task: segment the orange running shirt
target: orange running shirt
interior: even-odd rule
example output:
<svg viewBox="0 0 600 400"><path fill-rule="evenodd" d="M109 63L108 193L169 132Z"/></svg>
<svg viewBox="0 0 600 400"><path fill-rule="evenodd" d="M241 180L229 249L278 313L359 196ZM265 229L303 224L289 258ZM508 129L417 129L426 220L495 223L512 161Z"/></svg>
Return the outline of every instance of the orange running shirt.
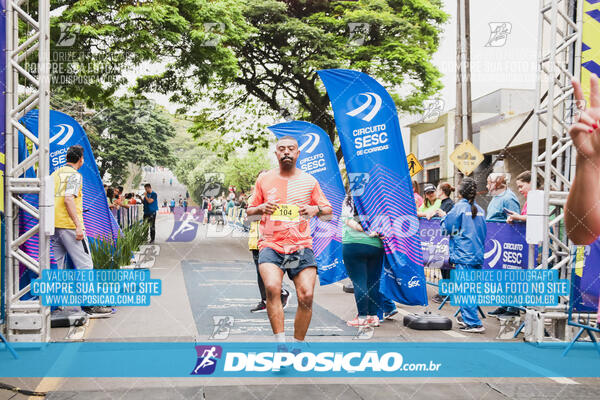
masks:
<svg viewBox="0 0 600 400"><path fill-rule="evenodd" d="M279 204L289 204L298 206L305 205L317 205L321 207L330 207L330 204L324 195L317 180L311 175L303 171L294 178L280 178L278 169L273 169L261 175L256 182L255 190L249 207L256 207L269 201ZM259 250L268 247L280 253L290 254L303 248L312 248L312 238L310 234L310 225L308 220L301 216L299 221L272 221L270 215L263 215L261 222L261 236L258 244Z"/></svg>

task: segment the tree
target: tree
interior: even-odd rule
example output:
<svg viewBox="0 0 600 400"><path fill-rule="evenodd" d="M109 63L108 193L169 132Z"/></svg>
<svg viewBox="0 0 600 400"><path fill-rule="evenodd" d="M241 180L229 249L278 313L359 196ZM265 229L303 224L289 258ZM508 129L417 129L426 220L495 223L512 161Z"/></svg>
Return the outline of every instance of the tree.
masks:
<svg viewBox="0 0 600 400"><path fill-rule="evenodd" d="M317 124L327 131L333 143L335 124L329 108L329 101L316 73L321 68L350 68L370 74L387 86L400 110L414 112L421 108L422 102L441 88L440 73L430 61L438 47L441 25L448 17L442 10L441 0L362 0L355 2L342 2L323 0L220 0L156 0L149 2L106 0L87 0L74 3L55 21L76 23L80 28L81 41L76 46L87 58L98 59L106 52L134 64L147 60L168 62L163 72L138 78L137 90L162 92L170 95L172 101L190 106L201 104L208 110L197 117L196 128L197 136L225 125L239 108L252 106L252 97L282 117L301 119ZM243 135L254 142L258 132L242 131ZM394 92L394 88L402 88L402 97Z"/></svg>
<svg viewBox="0 0 600 400"><path fill-rule="evenodd" d="M126 177L128 161L136 165L169 166L175 164L168 143L169 139L174 136L174 129L162 110L151 102L144 99L124 98L114 102L113 106L104 110L93 119L93 125L97 134L89 137L97 160L100 174L103 179L108 172L113 184L122 184Z"/></svg>
<svg viewBox="0 0 600 400"><path fill-rule="evenodd" d="M272 168L271 164L265 150L261 150L249 153L244 156L230 158L224 166L223 170L225 177L225 186L235 186L238 192L247 192L254 185L258 173L263 170L267 170Z"/></svg>

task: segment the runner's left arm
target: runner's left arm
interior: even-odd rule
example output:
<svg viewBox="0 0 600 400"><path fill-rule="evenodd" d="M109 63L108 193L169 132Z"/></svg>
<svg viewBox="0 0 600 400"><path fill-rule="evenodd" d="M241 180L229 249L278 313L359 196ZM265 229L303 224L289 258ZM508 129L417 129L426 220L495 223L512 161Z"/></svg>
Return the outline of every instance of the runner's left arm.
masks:
<svg viewBox="0 0 600 400"><path fill-rule="evenodd" d="M316 216L320 217L329 216L333 214L333 210L329 202L323 193L318 182L316 182L311 195L311 201L309 206L300 206L300 215L306 215L310 217Z"/></svg>

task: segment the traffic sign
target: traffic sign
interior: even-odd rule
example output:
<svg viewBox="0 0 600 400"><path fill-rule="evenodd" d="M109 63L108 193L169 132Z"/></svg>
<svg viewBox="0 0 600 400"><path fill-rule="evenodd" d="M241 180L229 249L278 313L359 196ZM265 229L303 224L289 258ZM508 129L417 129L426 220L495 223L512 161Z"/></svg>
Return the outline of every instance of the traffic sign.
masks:
<svg viewBox="0 0 600 400"><path fill-rule="evenodd" d="M471 174L484 159L483 155L469 140L465 140L464 142L457 146L450 156L451 160L461 172L467 176Z"/></svg>
<svg viewBox="0 0 600 400"><path fill-rule="evenodd" d="M407 162L409 170L411 177L412 177L418 173L423 170L423 167L419 162L416 156L412 153L410 153L407 157Z"/></svg>

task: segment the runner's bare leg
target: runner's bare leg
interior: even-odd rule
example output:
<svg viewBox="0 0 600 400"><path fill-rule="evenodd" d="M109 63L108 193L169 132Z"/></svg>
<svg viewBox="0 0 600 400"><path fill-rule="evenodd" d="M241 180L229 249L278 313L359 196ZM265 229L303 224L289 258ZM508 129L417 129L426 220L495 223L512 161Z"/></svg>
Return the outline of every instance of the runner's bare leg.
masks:
<svg viewBox="0 0 600 400"><path fill-rule="evenodd" d="M296 289L298 304L294 326L294 338L302 341L305 337L311 321L312 315L313 294L316 281L317 271L317 267L309 267L304 269L294 277L294 282Z"/></svg>
<svg viewBox="0 0 600 400"><path fill-rule="evenodd" d="M277 265L270 263L263 263L259 265L259 271L264 283L267 299L266 304L267 312L271 325L274 334L283 333L284 331L284 313L281 301L281 291L284 272Z"/></svg>

